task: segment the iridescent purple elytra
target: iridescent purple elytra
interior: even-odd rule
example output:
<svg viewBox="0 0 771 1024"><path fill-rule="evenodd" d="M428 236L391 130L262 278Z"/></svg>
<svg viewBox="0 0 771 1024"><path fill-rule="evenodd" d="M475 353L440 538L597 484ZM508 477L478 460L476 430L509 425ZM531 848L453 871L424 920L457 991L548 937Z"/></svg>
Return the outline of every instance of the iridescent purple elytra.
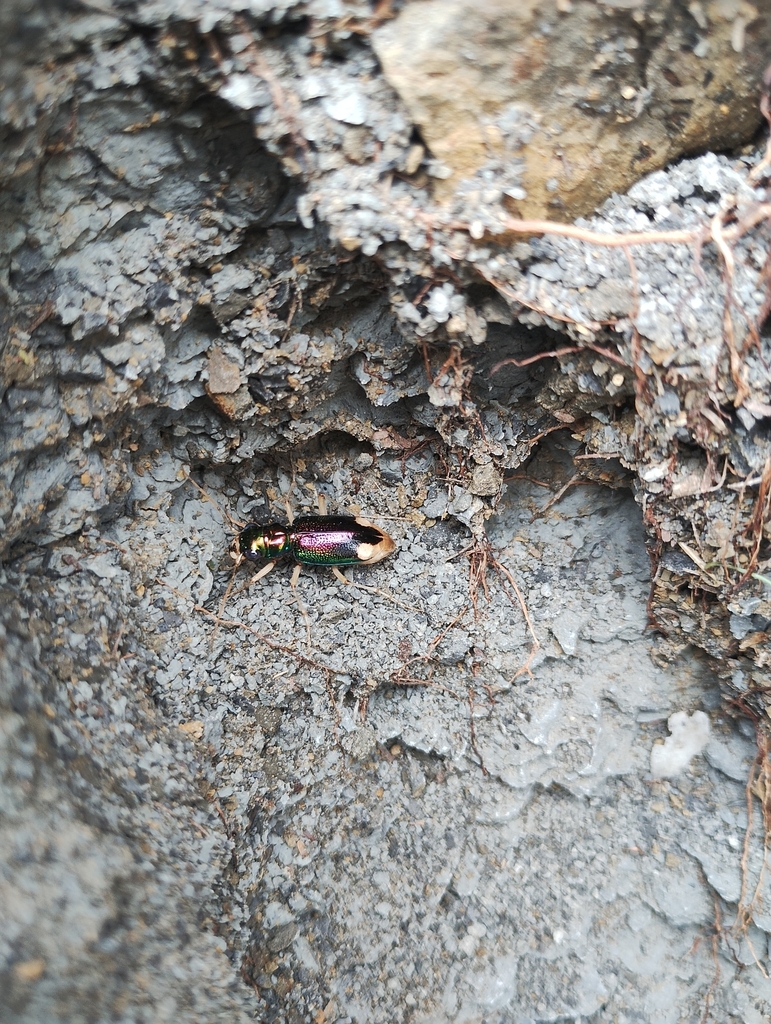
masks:
<svg viewBox="0 0 771 1024"><path fill-rule="evenodd" d="M302 564L329 566L351 565L355 564L368 565L378 562L393 552L396 547L393 539L366 519L343 515L317 515L298 518L291 526L275 523L264 526L249 524L239 533L238 548L243 557L253 561L289 557Z"/></svg>

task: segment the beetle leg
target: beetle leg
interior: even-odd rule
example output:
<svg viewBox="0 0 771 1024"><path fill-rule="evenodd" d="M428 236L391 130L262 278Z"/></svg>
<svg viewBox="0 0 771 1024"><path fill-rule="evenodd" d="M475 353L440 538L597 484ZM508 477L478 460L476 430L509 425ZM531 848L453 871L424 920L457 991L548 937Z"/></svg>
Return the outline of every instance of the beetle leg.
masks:
<svg viewBox="0 0 771 1024"><path fill-rule="evenodd" d="M248 583L246 587L250 586L266 576L276 565L276 561L269 561L266 565L261 568Z"/></svg>
<svg viewBox="0 0 771 1024"><path fill-rule="evenodd" d="M320 516L327 516L327 506L326 499L325 495L321 492L317 492L317 503Z"/></svg>
<svg viewBox="0 0 771 1024"><path fill-rule="evenodd" d="M235 579L235 573L238 566L238 562L234 567L227 587L219 606L215 620L215 626L209 641L209 650L211 651L218 632L220 623L224 609L233 587Z"/></svg>
<svg viewBox="0 0 771 1024"><path fill-rule="evenodd" d="M236 596L247 590L255 583L266 576L276 565L276 560L270 561L264 566L241 587L235 592Z"/></svg>
<svg viewBox="0 0 771 1024"><path fill-rule="evenodd" d="M197 489L204 499L212 503L223 519L227 521L233 529L237 532L242 529L245 524L233 518L225 509L221 509L217 503L212 497L193 477L188 474L187 481L192 484Z"/></svg>
<svg viewBox="0 0 771 1024"><path fill-rule="evenodd" d="M232 592L235 580L235 574L238 568L243 561L243 557L239 554L235 561L234 569L227 587L220 604L215 621L215 627L210 642L210 650L216 637L225 607ZM269 573L276 563L275 561L270 561L243 586L236 591L236 594L240 594Z"/></svg>
<svg viewBox="0 0 771 1024"><path fill-rule="evenodd" d="M308 645L310 648L311 642L311 634L310 621L306 609L297 592L297 585L302 568L302 563L297 563L294 569L290 580L290 584L294 592L296 602L304 620L308 637Z"/></svg>
<svg viewBox="0 0 771 1024"><path fill-rule="evenodd" d="M288 497L285 496L284 500L284 504L287 517L287 521L290 526L292 525L294 520L294 516L292 510Z"/></svg>
<svg viewBox="0 0 771 1024"><path fill-rule="evenodd" d="M407 605L397 599L387 592L378 588L373 587L349 580L337 566L330 566L335 577L341 582L350 587L357 588L372 593L377 594L398 606L408 611L419 613L420 609Z"/></svg>

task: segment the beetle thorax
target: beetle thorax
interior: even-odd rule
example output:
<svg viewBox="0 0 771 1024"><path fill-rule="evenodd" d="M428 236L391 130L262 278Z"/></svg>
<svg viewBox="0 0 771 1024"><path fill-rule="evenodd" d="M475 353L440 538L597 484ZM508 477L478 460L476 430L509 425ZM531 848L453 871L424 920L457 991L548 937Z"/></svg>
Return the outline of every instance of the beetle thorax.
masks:
<svg viewBox="0 0 771 1024"><path fill-rule="evenodd" d="M265 554L269 557L276 557L285 553L288 545L288 535L286 529L279 525L270 525L266 530L264 534Z"/></svg>
<svg viewBox="0 0 771 1024"><path fill-rule="evenodd" d="M262 558L277 558L286 553L289 541L286 528L277 523L264 526L249 524L242 531L239 536L239 548L242 555L248 559L255 560Z"/></svg>

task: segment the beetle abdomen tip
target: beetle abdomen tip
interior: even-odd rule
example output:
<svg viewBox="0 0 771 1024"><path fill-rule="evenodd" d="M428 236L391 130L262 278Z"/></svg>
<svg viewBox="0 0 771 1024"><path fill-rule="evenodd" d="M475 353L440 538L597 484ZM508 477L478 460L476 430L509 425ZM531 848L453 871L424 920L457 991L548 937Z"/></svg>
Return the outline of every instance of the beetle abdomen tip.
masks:
<svg viewBox="0 0 771 1024"><path fill-rule="evenodd" d="M395 543L391 537L366 519L356 518L357 525L363 528L361 540L357 547L357 559L362 564L373 564L385 558L395 550Z"/></svg>
<svg viewBox="0 0 771 1024"><path fill-rule="evenodd" d="M373 564L383 559L393 552L395 548L395 544L392 538L379 530L380 538L374 543L367 541L358 544L356 553L358 561L362 564Z"/></svg>

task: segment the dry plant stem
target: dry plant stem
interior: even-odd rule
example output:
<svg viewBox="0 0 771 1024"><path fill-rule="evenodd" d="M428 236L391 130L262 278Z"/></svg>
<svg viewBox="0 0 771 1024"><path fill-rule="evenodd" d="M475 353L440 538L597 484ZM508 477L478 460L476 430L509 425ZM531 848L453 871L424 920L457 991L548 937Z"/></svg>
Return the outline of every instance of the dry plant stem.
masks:
<svg viewBox="0 0 771 1024"><path fill-rule="evenodd" d="M624 252L629 266L632 285L633 304L632 309L629 314L630 319L634 320L637 316L639 312L639 282L636 265L630 246L624 246Z"/></svg>
<svg viewBox="0 0 771 1024"><path fill-rule="evenodd" d="M727 476L728 470L728 458L725 458L723 470L720 479L712 485L703 487L700 493L705 494L723 490ZM713 471L711 479L715 479ZM709 460L709 453L707 453L708 457Z"/></svg>
<svg viewBox="0 0 771 1024"><path fill-rule="evenodd" d="M768 521L771 510L771 455L766 460L759 483L758 494L750 521L745 529L744 533L750 532L754 543L748 566L744 574L732 589L732 593L744 585L757 569L758 559L763 536L764 526Z"/></svg>
<svg viewBox="0 0 771 1024"><path fill-rule="evenodd" d="M472 603L475 621L479 619L478 606L477 607L479 585L482 586L486 601L490 600L487 582L487 569L489 549L473 544L466 550L469 560L469 596Z"/></svg>
<svg viewBox="0 0 771 1024"><path fill-rule="evenodd" d="M519 368L527 366L546 358L557 358L569 354L579 353L589 348L614 362L625 367L628 365L623 359L615 353L610 352L598 345L588 343L584 346L571 346L536 354L521 360L513 358L507 358L499 362L492 367L490 372L491 376L496 373L503 367L507 365L513 365Z"/></svg>
<svg viewBox="0 0 771 1024"><path fill-rule="evenodd" d="M376 594L382 597L406 611L420 614L422 610L412 606L410 606L400 601L382 589L359 583L348 579L341 570L336 566L332 566L332 571L335 577L349 587L362 590L366 592Z"/></svg>
<svg viewBox="0 0 771 1024"><path fill-rule="evenodd" d="M212 651L219 629L219 625L222 620L222 615L233 588L235 581L235 573L238 566L235 566L232 573L225 592L220 603L215 620L215 627L209 641L209 650Z"/></svg>
<svg viewBox="0 0 771 1024"><path fill-rule="evenodd" d="M747 812L747 821L741 861L741 886L736 916L732 929L732 935L743 935L757 965L767 978L767 973L759 961L748 934L748 927L751 922L754 908L761 900L762 885L768 860L771 837L771 770L769 738L758 717L744 699L745 695L741 695L732 703L755 721L757 754L750 768L745 788L745 796ZM749 887L749 860L753 828L755 794L760 799L762 815L763 837L763 859L751 901L747 902L747 894Z"/></svg>
<svg viewBox="0 0 771 1024"><path fill-rule="evenodd" d="M231 824L225 814L218 799L216 797L212 800L212 804L221 820L227 835L231 839L232 833Z"/></svg>
<svg viewBox="0 0 771 1024"><path fill-rule="evenodd" d="M560 423L545 429L525 440L531 451L540 440L554 432L565 430L570 424Z"/></svg>
<svg viewBox="0 0 771 1024"><path fill-rule="evenodd" d="M723 259L725 291L723 318L724 336L728 350L731 377L737 390L735 405L740 406L749 393L749 388L746 381L742 379L741 366L736 346L733 318L731 312L735 266L734 255L724 240L724 234L722 230L722 221L723 213L719 212L712 220L710 227L710 234Z"/></svg>
<svg viewBox="0 0 771 1024"><path fill-rule="evenodd" d="M302 567L299 562L293 570L290 583L295 600L303 618L307 634L308 649L310 650L312 645L311 625L307 610L298 593L297 586ZM255 578L259 578L260 574L259 572Z"/></svg>
<svg viewBox="0 0 771 1024"><path fill-rule="evenodd" d="M542 481L531 477L525 473L516 473L509 476L503 476L503 482L509 482L515 480L525 480L533 485L542 487L546 489L551 489L551 484L546 481Z"/></svg>
<svg viewBox="0 0 771 1024"><path fill-rule="evenodd" d="M767 979L768 973L759 961L748 933L748 927L752 921L753 910L761 898L761 892L769 851L769 823L768 787L771 782L768 766L768 742L758 727L757 732L758 753L751 767L745 789L747 812L747 824L741 861L741 887L736 916L732 930L734 935L743 935L756 964ZM763 816L763 859L752 898L748 903L746 899L749 879L749 859L754 813L754 794L756 785L761 785L761 804Z"/></svg>
<svg viewBox="0 0 771 1024"><path fill-rule="evenodd" d="M488 562L503 580L503 591L512 604L519 605L533 641L533 645L525 662L512 678L516 679L524 673L532 676L531 665L540 645L529 611L521 591L508 568L493 555L490 543L485 546L474 544L450 557L454 558L464 554L470 557L470 598L476 615L476 606L475 597L480 581L479 577L481 572L481 583L489 602L489 596L486 580L486 571ZM513 598L506 585L507 581L517 598Z"/></svg>
<svg viewBox="0 0 771 1024"><path fill-rule="evenodd" d="M125 622L122 620L110 646L110 655L113 659L117 659L119 650L120 644L125 632Z"/></svg>
<svg viewBox="0 0 771 1024"><path fill-rule="evenodd" d="M731 312L732 300L732 286L735 263L729 244L739 239L761 221L771 218L771 203L759 203L754 206L730 228L724 230L722 224L727 211L719 212L709 224L691 230L636 232L615 234L593 231L574 225L548 221L504 218L503 224L506 231L519 234L554 235L571 238L591 244L611 248L623 248L629 263L633 289L635 310L638 304L637 274L631 251L631 246L657 244L687 244L693 247L697 273L703 279L699 261L700 252L705 242L710 240L714 242L724 263L726 290L724 314L724 336L728 350L731 376L737 391L735 406L740 406L749 393L749 387L742 377ZM643 375L639 365L640 338L633 323L632 360L637 381L638 398L641 394ZM483 274L485 278L503 295L526 306L531 306L505 285ZM470 226L462 222L453 221L443 225L444 229L470 232ZM761 108L771 126L771 101L766 91ZM574 318L539 309L543 315L578 325ZM526 366L526 361L505 360L493 369L492 373L507 363ZM750 335L756 340L757 331L753 331L751 326ZM592 322L591 327L598 328L601 324Z"/></svg>
<svg viewBox="0 0 771 1024"><path fill-rule="evenodd" d="M624 248L637 245L660 244L692 244L708 240L711 236L711 228L703 224L697 228L672 231L632 232L618 234L593 231L576 225L544 220L528 220L506 217L502 221L505 230L517 234L546 235L550 234L572 238L592 244L612 248ZM722 233L726 242L735 241L757 224L771 216L771 203L761 203L751 207L746 215L731 228ZM440 225L447 230L469 231L469 225L459 220Z"/></svg>
<svg viewBox="0 0 771 1024"><path fill-rule="evenodd" d="M515 593L533 641L533 646L524 665L515 674L514 679L525 673L532 675L530 666L540 646L529 611L521 591L507 567L493 558L493 566L499 574L505 576Z"/></svg>
<svg viewBox="0 0 771 1024"><path fill-rule="evenodd" d="M54 313L56 306L52 300L46 300L40 308L39 312L25 329L27 333L31 334Z"/></svg>
<svg viewBox="0 0 771 1024"><path fill-rule="evenodd" d="M510 300L543 316L564 323L574 325L578 323L574 318L557 312L553 310L548 310L525 298L484 272L478 268L478 273L502 295ZM589 321L584 325L592 330L597 331L603 326L616 323L616 319L611 321Z"/></svg>
<svg viewBox="0 0 771 1024"><path fill-rule="evenodd" d="M188 482L192 484L197 489L204 499L210 502L217 510L223 520L229 523L236 533L246 524L232 518L225 510L221 509L217 503L211 496L193 477L188 474L186 478Z"/></svg>
<svg viewBox="0 0 771 1024"><path fill-rule="evenodd" d="M605 460L618 459L622 458L623 454L622 452L616 452L604 453L599 452L595 453L585 453L572 456L574 461L588 460L601 459ZM544 486L548 487L552 486L549 484L544 484Z"/></svg>
<svg viewBox="0 0 771 1024"><path fill-rule="evenodd" d="M499 281L478 268L479 274L502 295L516 303L554 320L565 323L578 326L578 322L574 318L540 306L526 299L511 289L504 283ZM630 265L630 270L635 298L634 311L630 316L636 315L637 307L637 280L636 269L630 251L627 247L625 251ZM615 326L618 322L618 317L607 320L593 321L586 321L581 325L593 331L599 331L602 327ZM603 349L595 349L601 354L621 363L621 365L626 365L619 357ZM591 343L587 342L586 347L594 347Z"/></svg>
<svg viewBox="0 0 771 1024"><path fill-rule="evenodd" d="M771 841L771 763L769 759L769 747L767 735L763 734L758 740L761 751L759 776L761 805L763 821L763 858L752 902L752 907L761 901L762 884L768 864L769 850L769 845Z"/></svg>
<svg viewBox="0 0 771 1024"><path fill-rule="evenodd" d="M302 311L302 293L300 289L296 287L292 300L288 316L287 315L286 326L281 338L281 345L285 342L290 335L292 321L298 308ZM294 482L294 473L293 475L293 484Z"/></svg>
<svg viewBox="0 0 771 1024"><path fill-rule="evenodd" d="M575 473L547 502L533 517L531 521L535 519L537 515L541 515L546 512L549 508L558 503L570 487L581 482L581 477L579 473Z"/></svg>
<svg viewBox="0 0 771 1024"><path fill-rule="evenodd" d="M649 390L649 384L646 376L641 366L642 344L640 334L636 326L633 323L631 334L631 359L635 377L635 395L637 411L640 412L645 403L646 392Z"/></svg>
<svg viewBox="0 0 771 1024"><path fill-rule="evenodd" d="M766 979L768 979L769 975L767 971L760 961L758 957L753 944L747 932L744 933L744 938L752 956L755 964Z"/></svg>
<svg viewBox="0 0 771 1024"><path fill-rule="evenodd" d="M403 662L395 671L391 673L390 679L393 685L419 685L432 686L452 695L455 699L459 699L457 694L448 688L428 680L420 680L406 675L406 670L413 664L429 662L438 646L445 637L462 619L468 610L468 605L465 605L455 617L431 642L424 654L416 655Z"/></svg>
<svg viewBox="0 0 771 1024"><path fill-rule="evenodd" d="M729 489L742 492L742 498L744 492L747 487L756 487L761 483L762 477L757 476L755 477L749 477L736 483L728 484L726 489Z"/></svg>
<svg viewBox="0 0 771 1024"><path fill-rule="evenodd" d="M765 298L758 312L757 320L755 326L756 331L759 333L771 313L771 247L766 255L764 265L761 271L761 276L765 293Z"/></svg>
<svg viewBox="0 0 771 1024"><path fill-rule="evenodd" d="M390 677L391 685L407 688L413 687L430 688L449 695L456 700L460 700L459 696L456 692L440 683L436 682L432 678L422 679L417 677L399 674L399 670L396 670Z"/></svg>
<svg viewBox="0 0 771 1024"><path fill-rule="evenodd" d="M513 233L542 235L551 234L572 238L592 244L607 247L626 247L634 245L661 244L692 244L703 230L685 229L673 231L634 232L619 234L594 231L575 225L544 220L521 220L517 218L503 218L502 222L505 230ZM461 225L452 225L458 229Z"/></svg>

